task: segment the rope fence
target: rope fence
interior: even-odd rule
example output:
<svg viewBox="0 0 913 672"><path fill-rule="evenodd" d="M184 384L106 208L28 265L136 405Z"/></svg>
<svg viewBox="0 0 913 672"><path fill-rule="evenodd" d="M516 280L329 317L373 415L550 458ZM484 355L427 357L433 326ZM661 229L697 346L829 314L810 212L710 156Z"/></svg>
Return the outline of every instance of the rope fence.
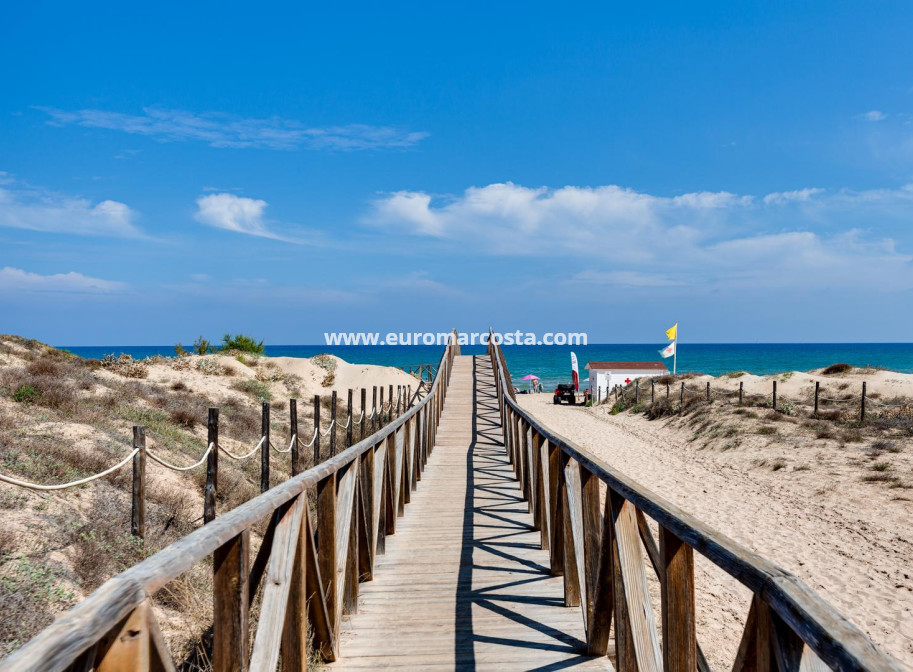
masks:
<svg viewBox="0 0 913 672"><path fill-rule="evenodd" d="M299 439L297 408L297 399L289 399L289 418L290 438L287 448L277 448L270 438L270 402L262 402L262 432L258 442L249 452L235 454L219 442L219 408L209 408L207 448L201 457L193 463L186 466L177 465L146 445L146 427L137 425L133 427L133 446L131 452L116 464L96 474L66 483L56 484L38 484L0 473L0 482L36 491L59 491L84 485L109 475L133 462L131 533L138 538L144 538L146 463L147 458L167 469L178 472L189 472L206 464L206 483L204 487L204 523L215 518L215 499L218 468L217 456L220 452L236 462L246 461L259 452L261 459L261 492L269 489L270 451L281 454L291 454L291 475L295 476L306 469L301 452L301 448L313 448L313 462L316 466L326 457L335 456L338 434L344 434L345 449L356 443L353 431L357 427L360 440L387 423L395 420L415 405L417 396L412 395L412 386L398 386L394 398L394 385L388 385L388 400L384 402L384 388L375 386L373 390L374 399L370 414L366 410L366 388L361 388L361 409L356 417L353 406L353 390L349 389L345 425L337 418L337 392L332 391L330 406L332 417L324 430L321 426L320 415L322 401L319 395L314 396L314 426L310 441L305 443ZM321 438L329 438L329 455L322 455Z"/></svg>
<svg viewBox="0 0 913 672"><path fill-rule="evenodd" d="M816 381L812 392L805 399L789 398L777 392L777 380L772 380L772 391L768 395L744 391L744 385L741 381L737 390L712 388L709 381L704 389L695 389L687 386L683 380L674 390L679 402L679 413L681 413L686 399L704 398L709 404L712 400L724 400L726 404L751 405L764 405L775 410L783 410L787 412L797 405L810 405L814 406L813 417L818 417L820 404L859 405L859 423L865 423L867 418L874 416L865 409L869 404L885 411L893 409L913 409L913 399L902 400L898 403L881 402L867 394L867 383L863 381L861 394L835 398L822 395L820 381ZM612 402L613 407L619 404L625 409L631 404L646 403L655 403L657 395L655 379L650 379L649 389L644 391L640 386L641 379L636 379L626 386L615 385L610 391L607 387L604 397L602 388L597 388L597 395L594 403L598 405L606 405ZM665 395L659 398L671 399L672 385L665 383Z"/></svg>

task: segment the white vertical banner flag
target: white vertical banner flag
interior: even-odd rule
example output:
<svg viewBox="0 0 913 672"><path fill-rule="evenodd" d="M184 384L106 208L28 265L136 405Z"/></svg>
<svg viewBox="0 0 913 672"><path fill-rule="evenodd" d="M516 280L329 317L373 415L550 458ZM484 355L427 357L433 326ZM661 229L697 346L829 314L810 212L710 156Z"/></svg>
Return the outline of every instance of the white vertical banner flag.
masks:
<svg viewBox="0 0 913 672"><path fill-rule="evenodd" d="M574 352L571 352L572 378L574 386L575 391L579 391L579 382L578 363L576 355Z"/></svg>

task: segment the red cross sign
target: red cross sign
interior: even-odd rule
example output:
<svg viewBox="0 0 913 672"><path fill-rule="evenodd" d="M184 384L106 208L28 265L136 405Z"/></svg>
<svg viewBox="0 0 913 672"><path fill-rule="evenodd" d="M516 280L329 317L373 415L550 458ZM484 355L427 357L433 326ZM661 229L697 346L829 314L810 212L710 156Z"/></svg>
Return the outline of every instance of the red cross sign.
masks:
<svg viewBox="0 0 913 672"><path fill-rule="evenodd" d="M630 378L626 378L624 382L626 383L624 384L630 384L628 383L632 382Z"/></svg>

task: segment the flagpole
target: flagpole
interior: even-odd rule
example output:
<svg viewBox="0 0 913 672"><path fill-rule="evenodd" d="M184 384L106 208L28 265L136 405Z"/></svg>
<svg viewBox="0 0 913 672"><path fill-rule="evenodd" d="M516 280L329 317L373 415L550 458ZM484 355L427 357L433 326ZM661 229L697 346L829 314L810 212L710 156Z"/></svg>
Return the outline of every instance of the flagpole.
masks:
<svg viewBox="0 0 913 672"><path fill-rule="evenodd" d="M673 375L676 375L677 365L677 353L678 327L678 323L676 323L676 338L674 342L673 365Z"/></svg>

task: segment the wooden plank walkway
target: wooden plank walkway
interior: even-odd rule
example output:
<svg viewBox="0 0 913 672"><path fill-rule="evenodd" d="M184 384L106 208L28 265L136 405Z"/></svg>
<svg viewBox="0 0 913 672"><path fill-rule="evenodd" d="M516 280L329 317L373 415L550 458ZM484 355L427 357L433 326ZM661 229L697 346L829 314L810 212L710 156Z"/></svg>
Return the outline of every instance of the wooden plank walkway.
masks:
<svg viewBox="0 0 913 672"><path fill-rule="evenodd" d="M507 670L612 669L609 659L586 657L580 607L563 607L563 578L550 576L548 552L540 549L539 539L502 444L499 414L490 362L486 357L461 356L456 359L435 448L405 516L397 521L397 533L386 540L386 554L377 556L374 581L361 583L357 613L346 617L341 634L341 659L330 666L332 670L365 669L490 669Z"/></svg>

